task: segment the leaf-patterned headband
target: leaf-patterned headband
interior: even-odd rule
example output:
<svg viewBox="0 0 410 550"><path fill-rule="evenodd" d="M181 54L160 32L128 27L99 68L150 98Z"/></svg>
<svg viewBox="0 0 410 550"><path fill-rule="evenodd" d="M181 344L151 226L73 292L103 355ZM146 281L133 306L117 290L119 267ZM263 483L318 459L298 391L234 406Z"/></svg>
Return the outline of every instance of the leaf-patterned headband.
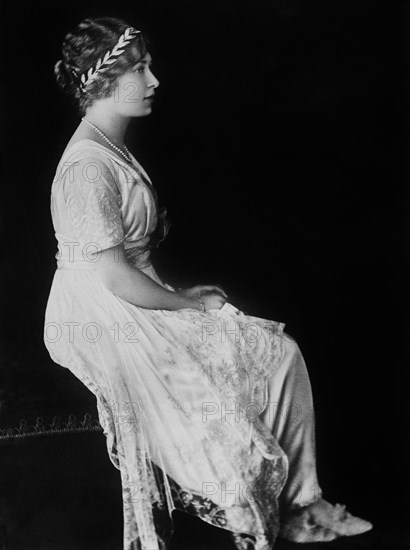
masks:
<svg viewBox="0 0 410 550"><path fill-rule="evenodd" d="M73 69L71 69L77 80L79 80L80 91L85 92L87 85L95 79L99 72L115 62L120 55L125 51L124 48L142 31L137 30L133 27L128 27L120 37L117 43L112 50L108 50L103 57L99 58L96 64L85 72L79 77L78 73Z"/></svg>

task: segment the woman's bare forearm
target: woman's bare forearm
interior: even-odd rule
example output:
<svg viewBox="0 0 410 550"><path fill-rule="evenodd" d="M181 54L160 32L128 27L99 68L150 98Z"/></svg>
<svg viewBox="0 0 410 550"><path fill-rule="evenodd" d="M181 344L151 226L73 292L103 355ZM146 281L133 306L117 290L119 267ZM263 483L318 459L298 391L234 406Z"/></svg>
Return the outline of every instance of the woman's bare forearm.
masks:
<svg viewBox="0 0 410 550"><path fill-rule="evenodd" d="M131 265L123 258L116 262L101 258L103 262L96 262L101 279L105 286L117 296L137 306L149 309L155 309L176 310L186 308L202 309L201 302L194 298L187 297L163 287L139 269Z"/></svg>

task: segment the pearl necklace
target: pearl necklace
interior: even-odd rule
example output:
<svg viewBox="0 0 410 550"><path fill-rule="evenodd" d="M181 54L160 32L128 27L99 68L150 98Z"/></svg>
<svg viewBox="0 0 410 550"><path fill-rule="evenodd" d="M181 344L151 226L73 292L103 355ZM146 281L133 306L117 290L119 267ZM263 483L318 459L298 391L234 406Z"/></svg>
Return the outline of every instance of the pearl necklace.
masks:
<svg viewBox="0 0 410 550"><path fill-rule="evenodd" d="M82 120L87 123L108 143L128 161L126 162L132 163L131 153L128 149L124 143L124 147L125 151L126 149L127 155L118 147L112 143L104 133L84 117L82 117Z"/></svg>

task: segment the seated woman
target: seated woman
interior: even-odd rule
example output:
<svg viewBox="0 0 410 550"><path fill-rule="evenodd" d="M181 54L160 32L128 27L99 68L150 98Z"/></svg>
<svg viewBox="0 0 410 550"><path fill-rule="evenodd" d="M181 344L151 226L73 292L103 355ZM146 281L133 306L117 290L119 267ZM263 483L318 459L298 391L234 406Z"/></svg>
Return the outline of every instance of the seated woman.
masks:
<svg viewBox="0 0 410 550"><path fill-rule="evenodd" d="M51 188L51 212L58 245L56 269L46 309L44 340L53 361L71 370L96 396L100 422L104 428L110 459L121 472L124 509L124 549L165 550L173 532L172 509L179 509L229 531L237 549L269 550L279 534L288 540L301 542L330 541L339 536L361 534L372 527L369 522L352 516L341 504L332 505L323 499L316 472L313 399L309 379L302 353L294 339L284 332L284 323L247 315L229 302L226 293L219 285L202 285L178 290L162 280L151 263L151 250L163 240L169 228L165 209L159 210L157 193L148 175L123 142L130 119L150 115L159 82L151 70L152 59L143 33L119 19L104 17L84 20L63 39L62 59L55 64L56 82L76 100L82 119L63 152Z"/></svg>

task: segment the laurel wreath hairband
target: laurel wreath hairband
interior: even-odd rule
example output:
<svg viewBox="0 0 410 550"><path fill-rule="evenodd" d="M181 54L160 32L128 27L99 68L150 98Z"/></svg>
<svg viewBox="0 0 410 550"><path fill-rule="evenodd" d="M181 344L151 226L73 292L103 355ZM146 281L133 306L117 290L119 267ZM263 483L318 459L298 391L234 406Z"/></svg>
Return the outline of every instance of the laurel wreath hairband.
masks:
<svg viewBox="0 0 410 550"><path fill-rule="evenodd" d="M73 69L71 69L76 78L79 80L79 86L82 92L84 92L87 85L95 79L99 72L115 62L120 55L125 51L124 48L142 31L137 30L133 27L128 27L119 38L117 43L112 50L108 50L103 57L98 59L97 63L79 77L77 72Z"/></svg>

